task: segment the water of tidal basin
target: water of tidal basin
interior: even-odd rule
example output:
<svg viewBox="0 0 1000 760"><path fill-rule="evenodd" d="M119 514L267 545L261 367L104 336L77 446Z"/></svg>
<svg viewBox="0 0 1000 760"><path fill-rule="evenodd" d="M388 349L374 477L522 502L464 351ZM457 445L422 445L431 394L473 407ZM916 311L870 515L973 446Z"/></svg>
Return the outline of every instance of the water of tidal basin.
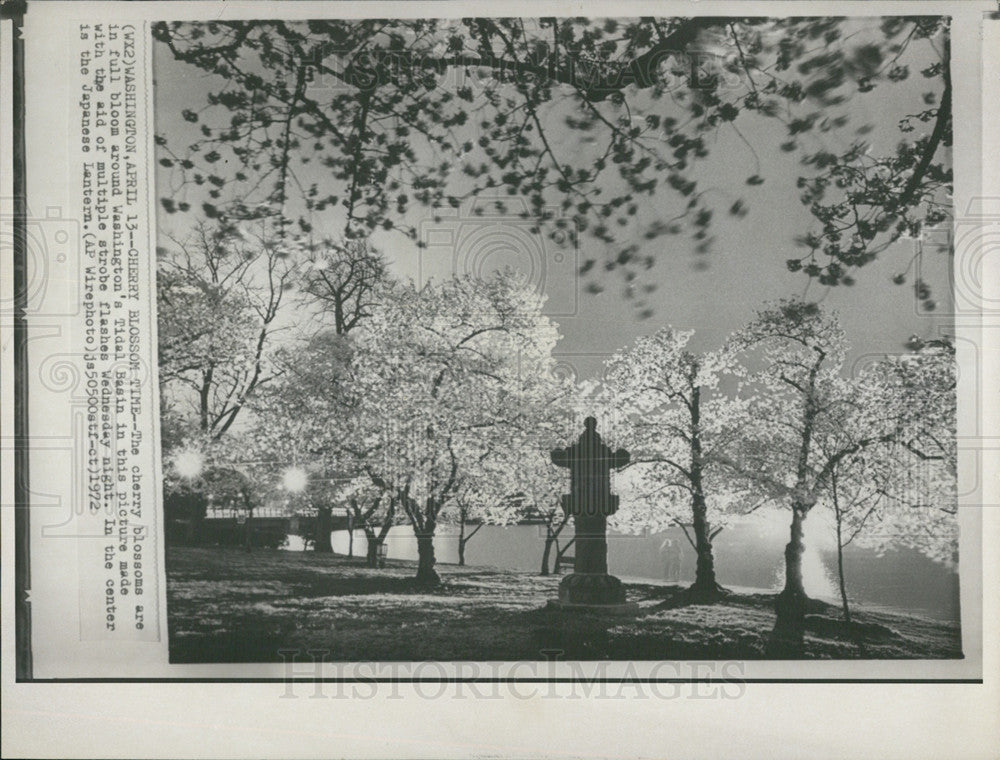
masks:
<svg viewBox="0 0 1000 760"><path fill-rule="evenodd" d="M845 572L851 601L903 610L951 621L959 620L959 590L957 574L951 569L930 560L914 550L902 549L878 557L874 551L850 546L845 550ZM770 590L780 588L783 581L783 552L788 532L782 521L771 521L729 526L714 539L717 576L721 584L735 588ZM694 580L695 554L679 528L644 536L608 535L609 571L628 581L689 583ZM484 525L466 545L466 565L539 572L544 544L544 526L533 525L497 526ZM807 551L803 561L806 590L813 596L839 603L835 552L831 546L816 547L807 541ZM387 540L389 558L416 560L416 540L408 524L393 527ZM439 526L434 548L438 563L458 563L458 532L452 526ZM332 535L333 550L340 555L349 553L348 531L335 531ZM363 533L355 530L353 550L355 556L364 556L366 544ZM291 535L288 549L301 548L301 540ZM564 533L567 539L573 535L568 528Z"/></svg>

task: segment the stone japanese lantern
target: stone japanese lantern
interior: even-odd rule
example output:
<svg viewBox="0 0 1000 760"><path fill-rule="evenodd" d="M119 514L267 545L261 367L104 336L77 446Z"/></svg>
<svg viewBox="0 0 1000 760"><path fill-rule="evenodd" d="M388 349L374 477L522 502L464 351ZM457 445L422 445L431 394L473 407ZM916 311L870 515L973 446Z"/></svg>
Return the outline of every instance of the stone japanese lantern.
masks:
<svg viewBox="0 0 1000 760"><path fill-rule="evenodd" d="M558 599L552 605L565 609L579 608L618 612L635 612L638 605L627 604L624 588L620 580L607 572L607 518L617 512L619 498L610 491L610 471L627 466L631 456L624 448L613 451L604 443L596 430L596 418L588 417L584 423L584 431L573 445L563 449L556 449L551 452L552 463L570 470L571 492L562 496L562 506L565 512L573 517L575 530L575 557L574 572L561 580Z"/></svg>

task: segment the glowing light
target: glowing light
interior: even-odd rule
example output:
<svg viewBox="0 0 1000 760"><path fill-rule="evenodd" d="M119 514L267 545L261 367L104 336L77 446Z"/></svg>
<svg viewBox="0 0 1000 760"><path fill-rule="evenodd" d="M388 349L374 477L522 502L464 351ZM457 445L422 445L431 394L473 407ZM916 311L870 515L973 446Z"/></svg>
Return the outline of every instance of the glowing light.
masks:
<svg viewBox="0 0 1000 760"><path fill-rule="evenodd" d="M308 475L301 467L290 467L283 473L282 484L283 488L288 491L294 493L300 492L304 490L308 481Z"/></svg>
<svg viewBox="0 0 1000 760"><path fill-rule="evenodd" d="M806 538L802 561L803 588L810 597L829 600L835 599L837 592L833 577L823 561L822 556L817 546Z"/></svg>
<svg viewBox="0 0 1000 760"><path fill-rule="evenodd" d="M827 600L838 599L835 571L824 562L823 555L835 551L836 543L820 518L820 514L813 514L805 522L803 540L804 546L801 561L802 578L805 592L810 597ZM776 549L783 548L787 540L789 515L787 509L762 512L752 522L758 526L759 536ZM776 577L773 589L780 590L785 584L785 566L784 559L776 560Z"/></svg>
<svg viewBox="0 0 1000 760"><path fill-rule="evenodd" d="M194 479L200 476L204 467L204 457L202 453L198 451L189 449L179 452L174 458L173 464L178 474L185 479Z"/></svg>

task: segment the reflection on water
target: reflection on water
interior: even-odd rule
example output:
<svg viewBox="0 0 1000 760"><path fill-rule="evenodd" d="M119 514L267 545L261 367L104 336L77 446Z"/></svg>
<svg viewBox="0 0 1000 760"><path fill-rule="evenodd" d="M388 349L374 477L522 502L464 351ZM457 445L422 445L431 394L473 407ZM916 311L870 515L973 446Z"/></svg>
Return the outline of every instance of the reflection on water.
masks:
<svg viewBox="0 0 1000 760"><path fill-rule="evenodd" d="M880 557L871 551L851 546L844 550L848 592L852 600L911 611L945 620L958 620L958 577L952 570L929 560L913 550L894 551ZM727 586L772 590L780 588L784 578L783 555L788 536L787 516L781 513L726 528L714 540L718 581ZM662 533L640 536L609 534L609 571L625 579L652 582L693 582L696 555L682 531L675 529ZM543 526L521 525L507 527L483 526L466 547L467 564L536 572L540 570L545 536ZM813 533L806 533L806 552L803 558L804 584L809 595L839 603L835 547L819 521L814 521ZM393 527L387 539L389 558L416 560L416 540L409 525ZM441 525L434 544L438 563L458 563L458 532ZM332 533L334 552L348 554L349 540L346 530ZM353 555L364 557L366 542L361 531L354 532ZM301 538L290 536L288 549L301 549ZM573 533L566 529L564 540L571 538Z"/></svg>

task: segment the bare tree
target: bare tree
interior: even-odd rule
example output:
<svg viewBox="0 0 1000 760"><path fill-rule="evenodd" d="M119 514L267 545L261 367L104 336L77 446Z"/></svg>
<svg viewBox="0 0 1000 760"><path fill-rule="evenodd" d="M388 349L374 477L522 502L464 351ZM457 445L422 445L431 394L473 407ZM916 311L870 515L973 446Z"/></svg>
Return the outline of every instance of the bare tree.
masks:
<svg viewBox="0 0 1000 760"><path fill-rule="evenodd" d="M253 392L271 379L270 356L274 335L281 327L279 318L293 277L299 244L265 232L247 233L226 225L204 222L195 226L190 239L175 241L175 248L159 250L158 309L161 388L164 395L175 399L179 407L188 402L193 408L198 430L216 440L232 428Z"/></svg>
<svg viewBox="0 0 1000 760"><path fill-rule="evenodd" d="M318 316L340 336L348 335L363 319L370 316L378 290L387 280L386 264L382 255L371 248L366 240L345 240L340 242L329 242L315 247L301 267L298 286L306 302L319 308Z"/></svg>

